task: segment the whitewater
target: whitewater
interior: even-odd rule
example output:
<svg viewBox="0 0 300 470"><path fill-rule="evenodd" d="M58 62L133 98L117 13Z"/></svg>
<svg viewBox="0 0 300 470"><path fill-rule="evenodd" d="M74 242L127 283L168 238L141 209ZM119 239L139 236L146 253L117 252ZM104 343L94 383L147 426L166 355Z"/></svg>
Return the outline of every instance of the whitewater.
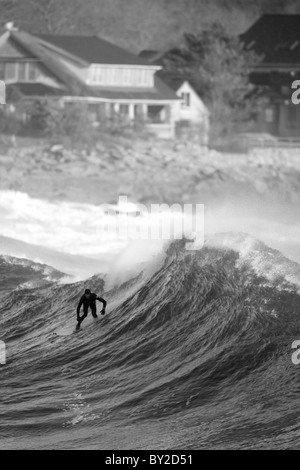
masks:
<svg viewBox="0 0 300 470"><path fill-rule="evenodd" d="M253 206L244 200L235 205L229 202L205 209L205 244L194 251L186 250L185 240L121 240L101 235L106 216L100 206L32 198L23 192L0 191L0 339L6 343L7 364L0 364L2 391L0 406L0 449L241 449L300 448L299 399L299 370L291 361L293 341L299 339L300 251L298 209L289 207ZM59 330L75 326L77 301L87 286L108 301L107 315L96 320L89 316L81 330L69 336L59 336ZM128 224L135 224L137 219L128 213Z"/></svg>

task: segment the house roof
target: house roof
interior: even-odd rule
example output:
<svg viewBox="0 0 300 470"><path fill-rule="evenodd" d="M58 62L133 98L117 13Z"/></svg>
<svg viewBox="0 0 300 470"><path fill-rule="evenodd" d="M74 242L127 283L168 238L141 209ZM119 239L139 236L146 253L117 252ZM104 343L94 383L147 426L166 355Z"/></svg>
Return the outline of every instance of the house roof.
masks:
<svg viewBox="0 0 300 470"><path fill-rule="evenodd" d="M36 38L36 37L24 32L18 31L14 31L10 33L11 40L15 41L17 45L22 47L35 57L39 59L42 67L46 68L50 75L55 77L59 82L63 84L74 93L81 94L87 94L87 86L72 73L62 62L58 60L52 52L44 48Z"/></svg>
<svg viewBox="0 0 300 470"><path fill-rule="evenodd" d="M57 54L68 41L58 41L52 46L46 40L46 36L34 36L24 32L16 30L10 32L10 40L29 54L39 60L40 66L45 68L56 80L61 89L35 83L18 83L17 85L21 92L26 95L60 95L97 97L111 99L163 100L168 101L178 99L174 91L165 84L160 78L155 75L154 87L150 88L137 88L96 87L86 85L79 77L65 66L63 61L57 59ZM84 53L88 52L89 56L89 60L100 60L100 57L104 58L110 49L108 48L104 51L95 51L92 53L87 46L87 42L79 42L82 57ZM137 65L143 63L149 66L149 63L142 60L130 53L126 56L122 56L125 64L129 65L129 60L124 60L128 57L135 61ZM111 51L114 51L114 63L121 64L117 59L119 54L123 53L123 49L112 47ZM100 40L97 37L93 37L92 45L99 44L110 44L105 41ZM73 55L75 50L69 47L67 53ZM71 40L69 44L75 45ZM98 54L97 59L94 54Z"/></svg>
<svg viewBox="0 0 300 470"><path fill-rule="evenodd" d="M181 77L169 75L161 73L160 75L163 80L168 86L170 88L175 92L179 91L178 90L184 82L188 81L187 80Z"/></svg>
<svg viewBox="0 0 300 470"><path fill-rule="evenodd" d="M245 33L240 36L245 45L246 49L255 51L259 55L263 56L263 65L281 64L286 66L300 64L300 15L272 14L265 14L249 29Z"/></svg>
<svg viewBox="0 0 300 470"><path fill-rule="evenodd" d="M140 57L147 60L149 62L153 64L160 65L161 65L160 60L164 54L164 52L155 50L142 50L139 54Z"/></svg>
<svg viewBox="0 0 300 470"><path fill-rule="evenodd" d="M17 86L18 89L21 93L22 94L26 96L39 96L37 97L44 96L60 96L65 95L64 90L56 88L40 83L19 83ZM16 86L15 85L16 84L8 84L7 88Z"/></svg>
<svg viewBox="0 0 300 470"><path fill-rule="evenodd" d="M79 36L57 35L36 35L41 39L83 60L88 63L108 64L109 65L115 64L120 65L138 65L136 66L150 65L147 60L132 53L97 36Z"/></svg>

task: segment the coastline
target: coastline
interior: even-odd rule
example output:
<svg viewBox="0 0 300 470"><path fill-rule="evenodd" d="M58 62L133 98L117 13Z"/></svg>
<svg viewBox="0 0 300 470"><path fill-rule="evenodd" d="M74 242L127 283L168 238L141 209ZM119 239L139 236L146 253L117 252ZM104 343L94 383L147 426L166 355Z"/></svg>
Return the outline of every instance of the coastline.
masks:
<svg viewBox="0 0 300 470"><path fill-rule="evenodd" d="M222 153L192 144L178 144L165 141L118 141L99 145L90 152L68 149L59 144L51 145L45 141L24 145L24 140L19 139L15 145L0 151L0 190L20 191L37 198L95 204L108 203L115 203L120 195L127 195L131 200L145 204L156 203L186 203L193 202L204 203L245 196L260 200L288 204L297 204L300 200L300 149L253 149L249 154L236 154Z"/></svg>

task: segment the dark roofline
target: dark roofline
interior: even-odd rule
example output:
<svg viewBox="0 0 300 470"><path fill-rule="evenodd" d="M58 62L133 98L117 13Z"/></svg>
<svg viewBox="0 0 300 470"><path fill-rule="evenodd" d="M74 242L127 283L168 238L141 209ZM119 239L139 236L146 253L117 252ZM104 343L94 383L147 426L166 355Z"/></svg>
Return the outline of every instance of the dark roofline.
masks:
<svg viewBox="0 0 300 470"><path fill-rule="evenodd" d="M184 82L189 82L186 78L173 76L171 75L166 75L162 70L158 75L168 86L169 87L175 92L181 87Z"/></svg>
<svg viewBox="0 0 300 470"><path fill-rule="evenodd" d="M238 37L244 44L246 50L251 50L262 57L262 62L254 66L254 69L265 67L293 68L300 63L300 15L288 14L263 14L254 24Z"/></svg>
<svg viewBox="0 0 300 470"><path fill-rule="evenodd" d="M58 53L63 56L64 56L74 62L84 66L89 64L88 62L77 56L73 54L71 54L67 51L43 39L42 35L35 35L35 36L43 46L51 50L56 53Z"/></svg>
<svg viewBox="0 0 300 470"><path fill-rule="evenodd" d="M90 36L86 35L62 35L40 34L35 36L51 47L53 47L68 54L72 57L82 61L87 64L98 63L105 65L127 65L146 66L150 67L154 65L129 51L102 38L98 35L94 35ZM102 54L98 53L101 49Z"/></svg>
<svg viewBox="0 0 300 470"><path fill-rule="evenodd" d="M269 18L269 19L273 18L274 20L279 18L280 16L281 20L283 18L287 19L300 17L300 14L282 14L284 13L272 14L265 13L261 15L252 23L252 25L239 35L239 37L243 37L244 35L249 33L256 29L257 25L263 21L264 21Z"/></svg>
<svg viewBox="0 0 300 470"><path fill-rule="evenodd" d="M12 88L17 88L24 98L42 97L47 96L57 97L61 97L65 95L64 89L55 88L51 86L40 83L27 83L20 83L14 84L16 83L7 84L7 89Z"/></svg>
<svg viewBox="0 0 300 470"><path fill-rule="evenodd" d="M162 57L165 53L165 52L154 50L143 50L139 52L139 57L141 57L147 60L149 64L161 66L161 64L160 62Z"/></svg>

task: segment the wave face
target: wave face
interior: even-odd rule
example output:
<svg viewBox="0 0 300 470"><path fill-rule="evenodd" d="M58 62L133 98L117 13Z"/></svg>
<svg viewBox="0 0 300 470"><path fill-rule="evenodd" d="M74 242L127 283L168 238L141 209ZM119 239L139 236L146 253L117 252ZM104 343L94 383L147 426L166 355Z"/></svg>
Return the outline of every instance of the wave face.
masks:
<svg viewBox="0 0 300 470"><path fill-rule="evenodd" d="M52 284L24 290L15 290L2 296L0 300L0 332L7 349L7 364L0 366L3 395L0 406L0 448L53 449L114 449L291 448L299 447L299 369L291 362L292 342L300 338L299 317L299 266L282 257L279 253L242 235L237 238L224 233L198 251L185 251L182 241L173 242L167 250L165 259L157 270L144 278L142 274L108 291L98 275L88 281L65 285ZM88 317L81 330L69 336L58 336L59 329L75 324L75 308L82 291L87 285L107 299L109 308L106 316L95 320ZM285 277L290 262L294 281ZM274 268L270 277L270 262ZM277 261L281 268L276 271Z"/></svg>

